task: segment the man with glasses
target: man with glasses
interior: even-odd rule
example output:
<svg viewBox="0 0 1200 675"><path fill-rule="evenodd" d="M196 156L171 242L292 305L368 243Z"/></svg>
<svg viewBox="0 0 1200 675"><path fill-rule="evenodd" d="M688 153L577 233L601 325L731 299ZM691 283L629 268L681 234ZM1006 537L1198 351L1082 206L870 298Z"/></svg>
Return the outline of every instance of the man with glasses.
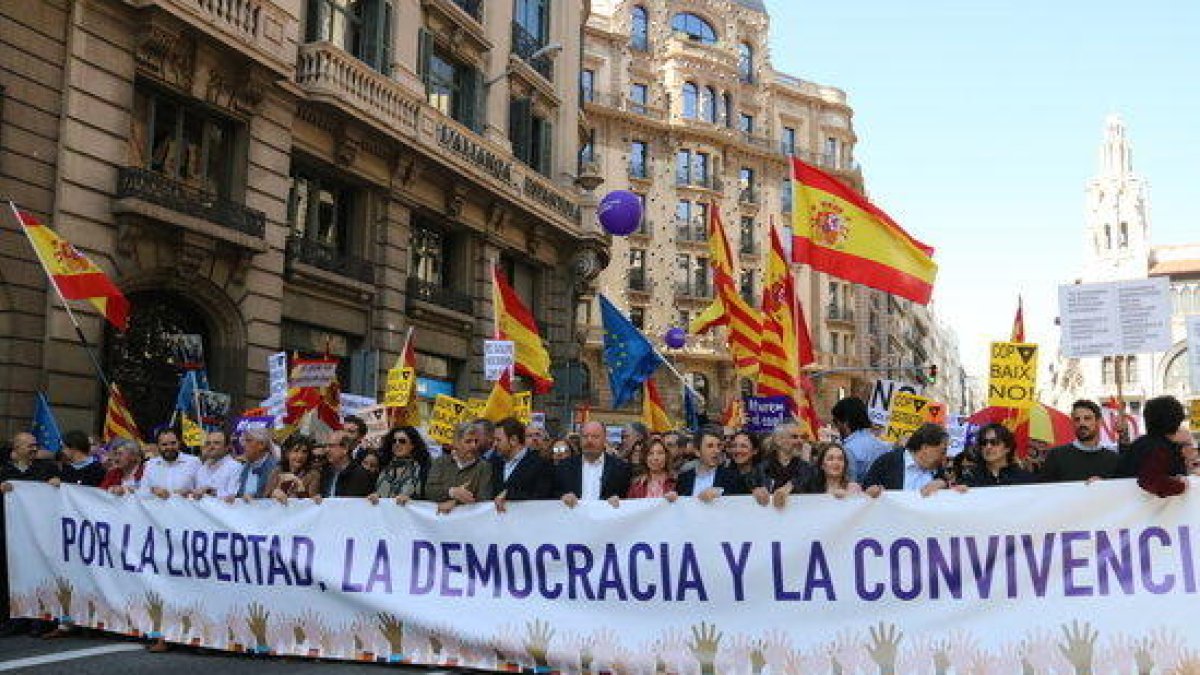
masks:
<svg viewBox="0 0 1200 675"><path fill-rule="evenodd" d="M373 475L359 464L351 461L351 446L352 440L349 433L342 431L332 432L327 443L323 445L326 452L328 465L325 470L322 488L322 497L365 497L375 491L376 483Z"/></svg>

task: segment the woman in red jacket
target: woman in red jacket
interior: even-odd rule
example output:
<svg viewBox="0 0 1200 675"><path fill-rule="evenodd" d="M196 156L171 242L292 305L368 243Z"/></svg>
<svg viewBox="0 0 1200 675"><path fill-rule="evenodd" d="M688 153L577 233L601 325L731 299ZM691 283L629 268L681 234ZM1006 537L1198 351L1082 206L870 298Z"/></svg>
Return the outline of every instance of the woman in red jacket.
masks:
<svg viewBox="0 0 1200 675"><path fill-rule="evenodd" d="M1143 410L1147 433L1132 444L1127 452L1132 474L1143 489L1160 497L1179 495L1188 487L1187 470L1179 444L1172 439L1187 418L1182 404L1172 396L1162 396L1147 401Z"/></svg>

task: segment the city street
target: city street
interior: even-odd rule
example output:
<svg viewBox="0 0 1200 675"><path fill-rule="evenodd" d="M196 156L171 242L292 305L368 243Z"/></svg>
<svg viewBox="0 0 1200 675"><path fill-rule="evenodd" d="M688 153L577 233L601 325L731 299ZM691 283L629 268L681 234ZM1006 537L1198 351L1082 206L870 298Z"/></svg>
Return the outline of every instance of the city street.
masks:
<svg viewBox="0 0 1200 675"><path fill-rule="evenodd" d="M277 658L254 658L230 655L226 653L179 649L163 654L153 654L146 651L143 643L96 634L90 637L50 640L21 636L0 639L0 672L77 675L119 673L132 675L169 672L175 675L210 674L217 672L224 674L252 673L259 675L306 673L377 673L380 666L339 662L322 662ZM403 668L388 667L388 672L439 675L450 672L443 669Z"/></svg>

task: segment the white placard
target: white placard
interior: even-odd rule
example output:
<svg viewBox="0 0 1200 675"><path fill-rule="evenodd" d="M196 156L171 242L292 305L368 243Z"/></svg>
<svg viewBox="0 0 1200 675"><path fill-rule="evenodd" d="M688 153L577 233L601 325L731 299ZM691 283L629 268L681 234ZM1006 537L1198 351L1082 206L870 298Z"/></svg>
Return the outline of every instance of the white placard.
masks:
<svg viewBox="0 0 1200 675"><path fill-rule="evenodd" d="M1191 315L1186 318L1188 364L1190 372L1190 378L1191 392L1195 395L1200 395L1200 315Z"/></svg>
<svg viewBox="0 0 1200 675"><path fill-rule="evenodd" d="M271 397L285 397L288 386L288 360L286 352L277 352L267 357L268 365L270 388Z"/></svg>
<svg viewBox="0 0 1200 675"><path fill-rule="evenodd" d="M376 398L346 393L341 393L339 402L340 404L340 412L343 418L352 415L357 415L364 409L376 405Z"/></svg>
<svg viewBox="0 0 1200 675"><path fill-rule="evenodd" d="M1061 353L1070 358L1162 352L1171 346L1171 318L1172 312L1169 281L1165 276L1152 279L1088 284L1072 284L1059 286L1059 308L1062 333Z"/></svg>
<svg viewBox="0 0 1200 675"><path fill-rule="evenodd" d="M512 368L515 362L515 347L513 341L503 340L485 340L484 347L484 357L485 379L489 381L495 381L499 379L505 370Z"/></svg>
<svg viewBox="0 0 1200 675"><path fill-rule="evenodd" d="M872 424L879 426L886 426L890 418L888 410L893 396L896 392L904 391L916 395L923 395L924 386L906 382L886 379L881 379L876 381L868 402L868 414Z"/></svg>

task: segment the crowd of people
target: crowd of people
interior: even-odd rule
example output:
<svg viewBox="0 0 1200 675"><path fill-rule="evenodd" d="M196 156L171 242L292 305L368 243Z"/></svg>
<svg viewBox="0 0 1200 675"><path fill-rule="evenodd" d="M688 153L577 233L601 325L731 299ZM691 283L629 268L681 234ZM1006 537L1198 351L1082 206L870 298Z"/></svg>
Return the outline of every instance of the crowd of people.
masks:
<svg viewBox="0 0 1200 675"><path fill-rule="evenodd" d="M1146 435L1115 448L1100 445L1101 407L1089 400L1076 401L1071 411L1075 440L1044 450L1036 443L1020 457L1014 433L1000 423L981 427L960 453L948 458L949 433L937 424L924 424L899 447L881 441L861 398L844 398L830 410L839 441L815 442L790 422L764 437L743 430L708 429L652 435L640 422L625 425L618 444L609 444L605 425L593 421L560 438L510 417L494 424L483 419L457 425L450 445L432 448L417 427L394 427L376 443L369 442L367 425L357 417L347 417L342 429L320 439L297 433L285 438L277 450L272 430L250 428L237 440L242 452L235 457L226 432L210 431L196 455L183 446L179 430L163 428L148 445L127 439L112 442L101 458L91 438L80 430L64 433L60 453L47 453L29 432L16 434L0 470L0 489L9 490L14 480L93 486L120 498L132 495L222 500L360 498L406 504L415 500L435 503L440 514L462 505L491 501L501 513L509 502L557 499L570 508L582 501L604 500L617 507L622 499L692 497L708 502L730 495L751 495L758 504L783 507L793 494L877 497L886 491L915 491L927 497L937 492L1044 482L1087 482L1118 477L1136 478L1142 489L1165 498L1187 490L1187 475L1200 473L1200 462L1181 402L1166 395L1144 405ZM39 631L50 638L68 633L71 628L9 622L5 628ZM161 639L152 649L166 649Z"/></svg>

